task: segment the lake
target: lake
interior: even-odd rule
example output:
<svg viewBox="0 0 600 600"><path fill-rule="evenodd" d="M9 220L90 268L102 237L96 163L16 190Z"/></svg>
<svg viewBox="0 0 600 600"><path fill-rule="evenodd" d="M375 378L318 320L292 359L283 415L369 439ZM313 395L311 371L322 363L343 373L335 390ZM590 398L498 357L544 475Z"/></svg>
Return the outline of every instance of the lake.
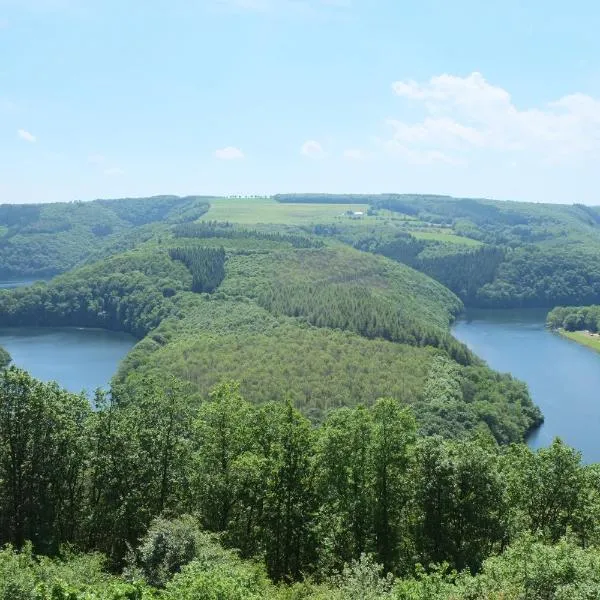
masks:
<svg viewBox="0 0 600 600"><path fill-rule="evenodd" d="M0 289L10 289L27 286L42 280L36 279L28 279L24 280L23 279L19 280L14 280L0 281Z"/></svg>
<svg viewBox="0 0 600 600"><path fill-rule="evenodd" d="M24 328L0 328L0 345L10 353L14 365L26 369L33 376L44 381L54 380L70 391L77 392L85 390L91 394L98 387L107 388L121 361L137 341L129 334L98 329L64 328Z"/></svg>
<svg viewBox="0 0 600 600"><path fill-rule="evenodd" d="M546 311L532 310L478 310L468 312L465 318L458 321L453 328L453 334L497 371L508 372L527 383L534 401L542 410L545 420L541 428L532 434L528 442L534 448L548 445L554 437L560 436L566 443L582 451L585 462L600 462L600 354L547 330L544 326Z"/></svg>

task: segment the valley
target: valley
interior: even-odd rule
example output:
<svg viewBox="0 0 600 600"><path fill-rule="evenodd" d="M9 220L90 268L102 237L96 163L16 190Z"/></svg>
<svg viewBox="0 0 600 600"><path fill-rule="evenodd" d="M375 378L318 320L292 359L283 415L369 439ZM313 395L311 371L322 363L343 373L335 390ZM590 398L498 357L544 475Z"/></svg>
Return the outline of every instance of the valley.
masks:
<svg viewBox="0 0 600 600"><path fill-rule="evenodd" d="M600 521L584 517L600 509L595 462L600 456L595 434L599 418L592 392L598 387L598 355L545 329L547 309L562 304L600 301L596 267L600 252L600 229L592 208L507 203L439 197L298 195L269 198L160 197L92 202L82 207L12 207L0 251L6 258L6 277L25 284L0 290L0 341L17 366L0 371L0 434L21 457L33 448L35 460L12 463L8 445L0 450L0 538L19 549L30 539L34 553L49 556L45 571L24 565L23 577L42 577L68 591L114 589L107 598L185 598L191 588L240 590L240 598L352 598L361 572L367 570L373 599L424 600L435 581L442 597L472 598L476 588L494 594L520 582L519 559L525 552L542 572L551 566L542 556L558 551L575 561L581 553L595 561ZM167 558L159 548L166 537L176 553L190 548L191 558ZM28 559L9 548L0 552L0 566ZM441 577L435 567L415 567L445 562L462 574ZM94 407L76 391L104 387ZM10 463L28 483L23 490L10 482ZM69 559L58 552L62 543L74 544L82 552ZM487 575L500 564L507 569L497 588ZM113 223L110 233L98 236L97 216ZM104 554L107 568L93 566L90 551ZM84 585L70 570L85 569L89 582Z"/></svg>

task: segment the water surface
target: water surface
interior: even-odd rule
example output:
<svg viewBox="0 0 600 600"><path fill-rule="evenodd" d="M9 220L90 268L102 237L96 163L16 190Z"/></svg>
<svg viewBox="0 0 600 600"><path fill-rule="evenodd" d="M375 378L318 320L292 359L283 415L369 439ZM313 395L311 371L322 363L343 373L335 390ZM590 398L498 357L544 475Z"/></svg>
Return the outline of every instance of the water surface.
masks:
<svg viewBox="0 0 600 600"><path fill-rule="evenodd" d="M27 286L31 285L39 281L45 281L38 279L25 279L23 280L0 280L0 289L10 289Z"/></svg>
<svg viewBox="0 0 600 600"><path fill-rule="evenodd" d="M454 335L497 371L508 372L527 383L534 401L541 409L545 418L544 425L529 438L529 444L535 448L548 445L554 437L559 436L570 445L582 451L585 462L600 462L600 354L548 330L544 327L546 311L516 310L487 310L483 311L469 311L465 318L457 322L453 329Z"/></svg>
<svg viewBox="0 0 600 600"><path fill-rule="evenodd" d="M44 381L54 380L70 391L77 392L85 390L91 394L98 387L107 388L121 361L137 341L128 334L97 329L63 328L24 328L0 328L0 345L10 353L14 365L26 369L33 376Z"/></svg>

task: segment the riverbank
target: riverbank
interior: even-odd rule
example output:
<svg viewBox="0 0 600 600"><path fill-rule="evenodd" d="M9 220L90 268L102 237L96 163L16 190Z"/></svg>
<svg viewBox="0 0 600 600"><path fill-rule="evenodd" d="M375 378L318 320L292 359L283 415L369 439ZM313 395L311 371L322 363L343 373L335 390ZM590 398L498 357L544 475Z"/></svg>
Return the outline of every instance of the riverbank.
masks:
<svg viewBox="0 0 600 600"><path fill-rule="evenodd" d="M555 330L562 336L592 349L600 353L600 335L591 333L586 331L569 331L562 329Z"/></svg>

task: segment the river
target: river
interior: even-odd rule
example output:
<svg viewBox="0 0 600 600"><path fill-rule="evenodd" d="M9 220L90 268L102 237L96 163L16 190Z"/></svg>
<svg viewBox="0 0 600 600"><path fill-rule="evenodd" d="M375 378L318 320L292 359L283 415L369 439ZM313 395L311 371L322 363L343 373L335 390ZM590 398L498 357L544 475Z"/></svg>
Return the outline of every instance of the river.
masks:
<svg viewBox="0 0 600 600"><path fill-rule="evenodd" d="M527 383L534 401L541 409L546 421L527 441L534 448L546 446L557 436L582 452L585 462L600 462L600 354L547 330L544 326L546 311L533 310L479 310L470 312L453 326L453 334L497 371L508 372Z"/></svg>
<svg viewBox="0 0 600 600"><path fill-rule="evenodd" d="M30 285L39 281L43 281L45 280L33 279L31 280L12 280L0 281L0 289L11 289L19 287L22 287Z"/></svg>
<svg viewBox="0 0 600 600"><path fill-rule="evenodd" d="M137 341L129 334L96 329L66 328L42 328L24 327L0 329L0 345L10 353L14 365L26 369L33 376L44 381L55 380L63 387L73 392L87 391L89 395L98 387L107 388L121 361Z"/></svg>

